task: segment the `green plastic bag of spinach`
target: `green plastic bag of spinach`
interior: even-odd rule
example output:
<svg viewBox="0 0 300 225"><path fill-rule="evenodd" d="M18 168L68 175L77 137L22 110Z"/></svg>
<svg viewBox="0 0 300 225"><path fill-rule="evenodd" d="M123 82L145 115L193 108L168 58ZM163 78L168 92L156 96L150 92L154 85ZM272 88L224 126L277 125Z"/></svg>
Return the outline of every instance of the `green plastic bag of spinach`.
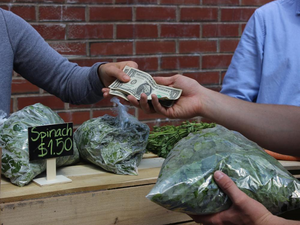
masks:
<svg viewBox="0 0 300 225"><path fill-rule="evenodd" d="M106 115L86 121L74 132L74 139L78 148L81 158L98 166L105 170L118 174L137 175L138 173L138 167L145 152L150 129L146 124L140 122L134 117L127 112L128 108L120 103L117 98L112 98L112 102L116 103L118 106L113 108L118 115L115 117L108 115Z"/></svg>
<svg viewBox="0 0 300 225"><path fill-rule="evenodd" d="M213 174L216 170L221 170L231 178L241 190L251 197L262 203L266 208L274 214L280 214L300 207L300 183L275 159L267 154L255 143L247 139L239 133L230 130L218 125L214 128L209 128L189 135L178 142L170 152L163 164L156 184L146 197L156 203L170 210L181 212L193 215L202 215L216 213L228 209L231 205L231 201L218 187L214 181Z"/></svg>
<svg viewBox="0 0 300 225"><path fill-rule="evenodd" d="M28 136L28 127L64 123L64 120L56 113L49 108L39 103L26 107L14 113L9 118L2 120L4 121L0 126L0 145L4 146L2 150L2 174L6 177L10 179L11 183L21 186L28 184L33 178L45 171L46 167L46 160L36 160L29 163ZM75 145L74 150L74 154L71 156L58 157L56 162L57 166L65 166L77 163L79 160L79 154Z"/></svg>

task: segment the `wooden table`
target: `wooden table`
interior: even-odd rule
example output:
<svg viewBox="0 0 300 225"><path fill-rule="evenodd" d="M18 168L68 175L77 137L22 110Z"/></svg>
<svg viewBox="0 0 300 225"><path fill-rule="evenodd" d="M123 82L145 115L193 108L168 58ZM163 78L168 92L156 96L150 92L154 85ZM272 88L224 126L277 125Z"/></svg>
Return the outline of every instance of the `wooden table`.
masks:
<svg viewBox="0 0 300 225"><path fill-rule="evenodd" d="M127 225L150 225L171 224L196 225L187 215L170 211L163 208L150 201L145 197L154 185L164 159L159 158L152 154L146 154L139 167L139 176L118 175L106 172L90 164L86 164L64 167L57 170L57 174L66 176L73 181L70 183L41 187L33 182L24 187L18 187L10 183L6 179L2 178L0 198L0 224L3 225L51 225L67 224L102 225L109 225L114 224ZM296 162L280 161L289 171L300 171L300 162ZM295 174L296 177L300 175Z"/></svg>
<svg viewBox="0 0 300 225"><path fill-rule="evenodd" d="M169 211L152 202L145 197L155 184L157 177L164 159L159 158L152 154L146 154L139 167L139 176L119 175L106 172L91 164L79 165L64 167L57 170L57 174L65 176L73 180L71 183L59 184L41 187L33 182L26 186L22 187L18 187L12 184L7 180L2 178L0 198L0 224L3 225L51 225L67 224L94 225L108 225L112 224L129 225L148 225L171 224L178 223L186 225L195 225L191 218L184 214Z"/></svg>

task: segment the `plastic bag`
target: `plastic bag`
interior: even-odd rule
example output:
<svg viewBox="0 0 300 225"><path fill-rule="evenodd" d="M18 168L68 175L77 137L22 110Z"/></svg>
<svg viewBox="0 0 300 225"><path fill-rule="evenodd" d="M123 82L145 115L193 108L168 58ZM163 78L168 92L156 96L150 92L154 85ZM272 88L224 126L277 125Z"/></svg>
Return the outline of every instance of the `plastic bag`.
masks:
<svg viewBox="0 0 300 225"><path fill-rule="evenodd" d="M28 136L28 127L64 123L64 120L56 113L49 108L39 103L26 107L14 113L0 125L0 145L4 146L2 150L2 173L5 177L9 178L12 183L22 187L27 184L35 177L46 170L46 160L36 160L29 163ZM73 164L79 162L79 154L75 145L73 156L68 156L58 157L56 161L57 166L64 166Z"/></svg>
<svg viewBox="0 0 300 225"><path fill-rule="evenodd" d="M241 190L251 197L262 203L266 208L274 214L279 214L300 207L300 183L276 160L263 151L258 145L236 132L228 130L219 125L214 128L205 129L197 133L191 134L177 143L167 157L163 164L156 184L146 197L156 203L168 209L193 215L201 215L215 213L228 209L231 205L230 199L218 187L214 181L213 174L216 170L221 170L231 178Z"/></svg>
<svg viewBox="0 0 300 225"><path fill-rule="evenodd" d="M138 170L137 168L140 163L142 157L145 152L150 129L146 124L140 122L133 116L127 113L127 107L121 104L117 98L111 99L118 105L114 109L118 115L115 117L107 115L89 120L83 123L74 133L74 139L78 148L81 158L94 164L108 171L118 174L138 175Z"/></svg>

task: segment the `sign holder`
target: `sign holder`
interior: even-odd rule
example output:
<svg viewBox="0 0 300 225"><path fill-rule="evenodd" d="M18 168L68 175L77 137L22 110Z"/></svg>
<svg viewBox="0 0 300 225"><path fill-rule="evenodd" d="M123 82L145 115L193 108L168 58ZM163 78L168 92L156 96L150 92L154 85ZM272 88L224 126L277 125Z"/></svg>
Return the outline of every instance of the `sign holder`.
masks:
<svg viewBox="0 0 300 225"><path fill-rule="evenodd" d="M56 158L71 155L73 155L73 123L65 123L63 124L55 124L42 126L32 127L28 128L29 154L30 161L43 159L46 160L46 177L41 178L33 179L33 183L34 182L41 186L51 185L61 183L67 183L72 182L72 180L62 175L56 175Z"/></svg>
<svg viewBox="0 0 300 225"><path fill-rule="evenodd" d="M46 160L47 165L46 168L46 177L34 179L32 180L40 186L44 186L56 184L61 183L68 183L72 182L72 180L62 175L56 175L56 158L50 158Z"/></svg>

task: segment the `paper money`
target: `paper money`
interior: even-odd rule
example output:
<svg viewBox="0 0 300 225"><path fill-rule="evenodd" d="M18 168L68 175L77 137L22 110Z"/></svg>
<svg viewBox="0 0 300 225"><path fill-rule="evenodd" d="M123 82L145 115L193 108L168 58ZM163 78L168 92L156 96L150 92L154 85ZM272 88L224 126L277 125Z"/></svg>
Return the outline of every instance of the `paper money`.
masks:
<svg viewBox="0 0 300 225"><path fill-rule="evenodd" d="M124 93L120 91L116 90L110 90L109 94L110 93L112 95L118 96L128 101L127 95ZM166 100L160 99L159 101L162 106L167 107L171 107L175 102L175 100ZM152 107L152 103L151 100L148 100L148 105L149 103Z"/></svg>
<svg viewBox="0 0 300 225"><path fill-rule="evenodd" d="M118 96L128 100L126 96L129 95L133 95L138 101L142 93L146 94L148 100L151 100L151 95L154 94L159 98L160 102L164 102L170 107L174 101L178 99L182 93L181 89L174 88L162 85L157 84L150 74L131 67L126 66L123 71L131 77L130 81L126 83L121 82L118 80L115 81L109 86L110 90L110 94Z"/></svg>

